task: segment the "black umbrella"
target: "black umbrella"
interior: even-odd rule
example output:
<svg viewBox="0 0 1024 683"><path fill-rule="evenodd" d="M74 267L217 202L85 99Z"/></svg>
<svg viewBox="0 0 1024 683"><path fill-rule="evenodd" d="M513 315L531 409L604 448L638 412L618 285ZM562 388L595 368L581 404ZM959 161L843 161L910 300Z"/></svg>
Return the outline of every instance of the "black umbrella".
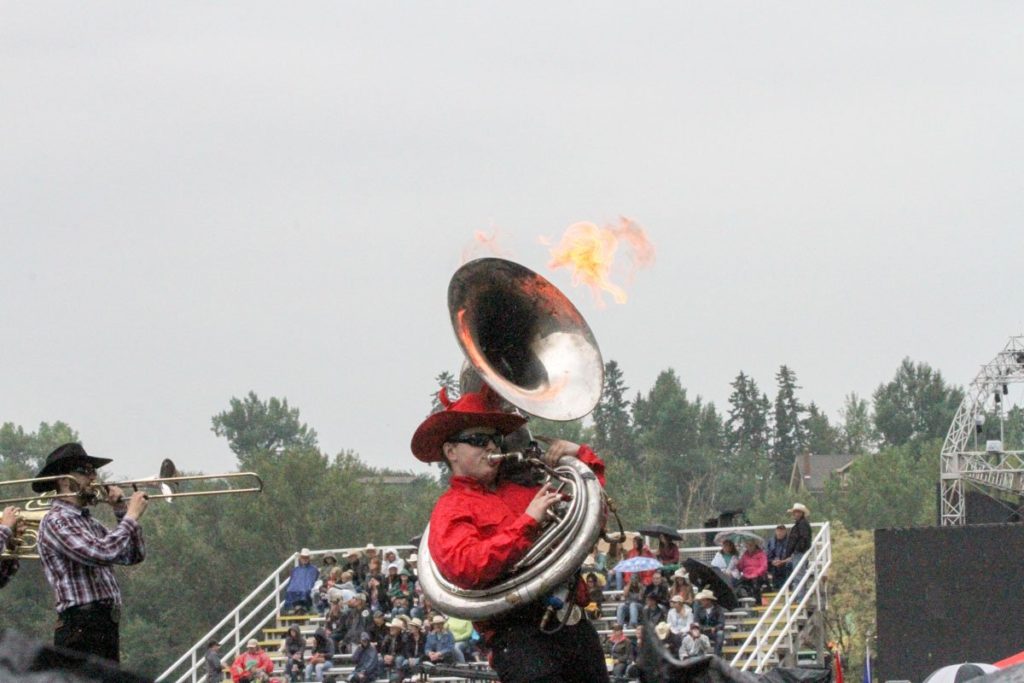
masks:
<svg viewBox="0 0 1024 683"><path fill-rule="evenodd" d="M739 606L739 602L728 578L723 572L705 563L693 558L687 558L683 563L691 583L699 589L708 588L714 593L718 603L725 609L735 609Z"/></svg>
<svg viewBox="0 0 1024 683"><path fill-rule="evenodd" d="M649 524L639 529L639 533L651 537L656 537L661 535L665 535L672 540L682 540L682 536L674 529L666 525L660 524Z"/></svg>

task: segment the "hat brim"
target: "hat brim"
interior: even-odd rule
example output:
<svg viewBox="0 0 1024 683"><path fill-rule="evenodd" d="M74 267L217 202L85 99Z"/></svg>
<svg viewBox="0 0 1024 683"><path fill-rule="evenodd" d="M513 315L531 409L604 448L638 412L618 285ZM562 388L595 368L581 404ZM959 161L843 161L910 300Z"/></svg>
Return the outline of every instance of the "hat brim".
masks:
<svg viewBox="0 0 1024 683"><path fill-rule="evenodd" d="M39 478L67 474L73 465L79 463L89 464L98 469L112 462L112 459L76 455L72 457L58 459L48 464L35 476ZM42 493L56 489L56 480L40 482L33 482L32 487L33 492Z"/></svg>
<svg viewBox="0 0 1024 683"><path fill-rule="evenodd" d="M415 457L423 462L439 462L443 460L441 448L448 438L462 430L474 427L487 427L494 428L503 435L511 433L526 423L526 419L516 414L497 412L484 412L478 413L445 411L432 414L418 427L411 440L411 449Z"/></svg>

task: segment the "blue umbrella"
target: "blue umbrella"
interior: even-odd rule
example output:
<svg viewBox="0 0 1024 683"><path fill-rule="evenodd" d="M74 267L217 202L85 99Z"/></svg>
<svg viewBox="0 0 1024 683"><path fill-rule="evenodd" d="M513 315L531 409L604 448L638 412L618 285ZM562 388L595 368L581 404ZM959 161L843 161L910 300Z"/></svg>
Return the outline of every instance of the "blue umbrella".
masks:
<svg viewBox="0 0 1024 683"><path fill-rule="evenodd" d="M613 569L614 572L631 573L658 569L663 566L661 562L654 558L642 556L638 556L620 561Z"/></svg>

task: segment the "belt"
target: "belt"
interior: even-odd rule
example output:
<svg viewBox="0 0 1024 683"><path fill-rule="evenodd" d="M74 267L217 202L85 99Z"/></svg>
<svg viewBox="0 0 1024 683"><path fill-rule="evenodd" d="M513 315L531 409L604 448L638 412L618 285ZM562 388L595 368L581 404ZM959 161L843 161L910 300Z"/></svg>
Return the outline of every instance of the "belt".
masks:
<svg viewBox="0 0 1024 683"><path fill-rule="evenodd" d="M112 621L116 623L119 621L120 611L120 606L112 599L103 599L69 607L58 613L58 618L60 622L80 615L92 613L108 613Z"/></svg>

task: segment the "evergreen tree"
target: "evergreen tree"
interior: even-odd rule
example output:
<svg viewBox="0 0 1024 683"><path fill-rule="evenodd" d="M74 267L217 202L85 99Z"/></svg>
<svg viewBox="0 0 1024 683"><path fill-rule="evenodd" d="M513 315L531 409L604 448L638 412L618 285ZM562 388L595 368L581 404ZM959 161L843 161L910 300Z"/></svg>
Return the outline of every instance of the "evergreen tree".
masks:
<svg viewBox="0 0 1024 683"><path fill-rule="evenodd" d="M821 411L813 401L807 407L807 415L803 421L803 427L806 438L806 451L813 454L825 454L836 453L842 450L842 437L840 431L832 426L826 414Z"/></svg>
<svg viewBox="0 0 1024 683"><path fill-rule="evenodd" d="M770 440L769 435L769 403L766 395L762 395L755 380L741 371L731 384L733 391L729 399L730 406L725 426L727 447L732 454L747 452L763 456L767 455Z"/></svg>
<svg viewBox="0 0 1024 683"><path fill-rule="evenodd" d="M774 437L771 454L773 472L781 482L788 479L796 455L805 452L807 448L807 438L802 416L807 411L796 396L796 390L800 388L796 383L796 374L784 364L775 376L778 388L774 406Z"/></svg>
<svg viewBox="0 0 1024 683"><path fill-rule="evenodd" d="M438 387L431 395L431 413L441 411L443 408L439 398L439 390L443 388L446 392L449 399L453 401L457 400L460 395L460 386L459 377L448 371L441 371L434 379Z"/></svg>
<svg viewBox="0 0 1024 683"><path fill-rule="evenodd" d="M635 443L633 426L630 411L631 404L625 397L628 388L624 383L622 372L617 362L610 359L605 365L604 385L601 399L592 415L594 423L594 447L602 456L623 458L632 462L638 462L639 456Z"/></svg>

